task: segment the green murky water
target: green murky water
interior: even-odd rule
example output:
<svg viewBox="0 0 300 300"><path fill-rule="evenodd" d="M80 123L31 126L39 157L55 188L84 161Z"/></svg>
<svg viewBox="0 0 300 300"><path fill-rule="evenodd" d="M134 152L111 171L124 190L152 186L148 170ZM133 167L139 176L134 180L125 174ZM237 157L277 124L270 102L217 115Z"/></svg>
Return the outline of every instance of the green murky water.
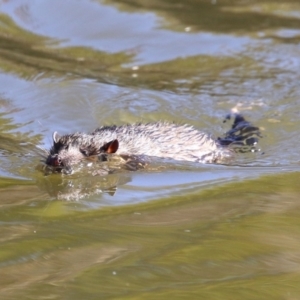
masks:
<svg viewBox="0 0 300 300"><path fill-rule="evenodd" d="M299 299L300 255L299 161L300 69L300 4L296 1L91 1L42 1L0 1L0 299L170 299ZM43 152L40 147L47 149L51 146L51 133L56 130L62 133L92 130L102 124L120 124L142 121L168 120L191 124L219 137L231 126L222 122L225 115L233 108L238 108L250 120L261 128L264 136L258 145L262 151L238 156L234 164L229 166L199 165L169 162L155 164L137 172L121 171L107 176L93 175L83 170L69 176L54 174L45 177L40 166Z"/></svg>

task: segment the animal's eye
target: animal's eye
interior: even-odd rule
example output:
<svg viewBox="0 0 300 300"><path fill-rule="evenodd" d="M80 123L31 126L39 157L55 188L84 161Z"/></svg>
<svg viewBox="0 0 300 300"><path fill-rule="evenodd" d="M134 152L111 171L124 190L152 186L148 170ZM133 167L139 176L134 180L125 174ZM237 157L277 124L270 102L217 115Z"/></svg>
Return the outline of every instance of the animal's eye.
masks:
<svg viewBox="0 0 300 300"><path fill-rule="evenodd" d="M58 152L61 148L62 146L60 142L56 143L54 141L54 145L53 146L56 152Z"/></svg>

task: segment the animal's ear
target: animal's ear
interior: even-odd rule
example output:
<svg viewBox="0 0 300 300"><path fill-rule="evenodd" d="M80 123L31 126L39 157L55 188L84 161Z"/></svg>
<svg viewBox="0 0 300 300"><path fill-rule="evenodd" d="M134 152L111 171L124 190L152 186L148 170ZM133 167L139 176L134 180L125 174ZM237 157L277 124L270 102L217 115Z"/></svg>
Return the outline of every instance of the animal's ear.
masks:
<svg viewBox="0 0 300 300"><path fill-rule="evenodd" d="M60 136L57 131L55 131L52 136L54 144L55 143L57 143L59 141L60 137Z"/></svg>
<svg viewBox="0 0 300 300"><path fill-rule="evenodd" d="M118 150L119 144L118 140L116 139L114 140L113 140L107 143L100 148L100 150L105 152L106 153L110 154L114 153Z"/></svg>

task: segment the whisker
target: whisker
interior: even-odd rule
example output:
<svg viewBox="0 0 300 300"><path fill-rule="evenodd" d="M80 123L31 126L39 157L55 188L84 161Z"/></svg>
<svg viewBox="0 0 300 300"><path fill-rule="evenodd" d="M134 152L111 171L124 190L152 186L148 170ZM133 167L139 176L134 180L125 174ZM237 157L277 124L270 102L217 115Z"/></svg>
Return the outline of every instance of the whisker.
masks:
<svg viewBox="0 0 300 300"><path fill-rule="evenodd" d="M51 152L46 149L42 147L37 145L36 147L44 152L45 152L45 154L49 155L50 153Z"/></svg>

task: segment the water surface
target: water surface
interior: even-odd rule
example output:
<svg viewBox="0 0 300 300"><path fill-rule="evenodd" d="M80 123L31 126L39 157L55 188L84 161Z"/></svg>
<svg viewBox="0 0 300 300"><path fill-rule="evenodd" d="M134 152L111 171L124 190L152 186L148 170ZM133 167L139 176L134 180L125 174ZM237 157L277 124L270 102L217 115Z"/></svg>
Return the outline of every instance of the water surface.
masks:
<svg viewBox="0 0 300 300"><path fill-rule="evenodd" d="M0 4L0 208L1 243L0 258L0 290L3 299L165 299L171 297L177 299L299 299L299 229L298 180L300 167L297 149L300 149L299 131L300 93L300 6L298 1L176 1L50 1L2 0ZM260 127L263 133L258 152L239 155L232 165L199 165L170 162L157 163L144 170L133 172L123 170L107 176L94 176L83 170L68 177L57 173L46 177L39 166L43 151L39 147L49 149L53 130L62 134L78 131L90 131L100 125L118 124L164 120L191 124L217 137L230 128L230 122L223 123L224 118L232 108L240 110L249 120Z"/></svg>

